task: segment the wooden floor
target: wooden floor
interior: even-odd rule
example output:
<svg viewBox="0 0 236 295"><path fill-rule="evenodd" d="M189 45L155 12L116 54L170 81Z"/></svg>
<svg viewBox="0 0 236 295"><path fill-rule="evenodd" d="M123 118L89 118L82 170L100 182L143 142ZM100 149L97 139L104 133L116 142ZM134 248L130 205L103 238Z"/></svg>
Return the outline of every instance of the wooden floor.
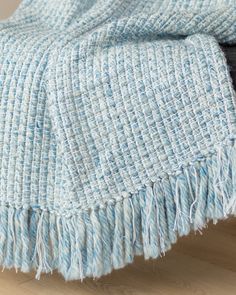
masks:
<svg viewBox="0 0 236 295"><path fill-rule="evenodd" d="M135 263L121 270L113 271L112 274L97 280L87 279L82 283L78 281L69 282L65 282L61 276L57 274L49 275L43 275L40 281L35 280L34 274L24 274L6 270L0 274L0 295L79 295L143 295L231 295L236 295L236 218L213 225L204 230L202 235L198 233L179 239L178 243L167 253L165 257L155 260L145 261L140 257L136 259Z"/></svg>
<svg viewBox="0 0 236 295"><path fill-rule="evenodd" d="M0 20L3 19L7 18L8 17L12 14L19 4L20 4L21 0L0 0Z"/></svg>

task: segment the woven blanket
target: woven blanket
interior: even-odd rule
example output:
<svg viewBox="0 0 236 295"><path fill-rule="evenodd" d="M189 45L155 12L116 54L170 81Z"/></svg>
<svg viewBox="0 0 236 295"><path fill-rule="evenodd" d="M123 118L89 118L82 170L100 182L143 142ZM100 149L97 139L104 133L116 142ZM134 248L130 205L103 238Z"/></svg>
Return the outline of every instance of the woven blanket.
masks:
<svg viewBox="0 0 236 295"><path fill-rule="evenodd" d="M236 127L235 94L225 56L218 44L236 44L236 0L230 0L52 0L23 0L13 16L0 23L0 263L3 267L20 269L23 273L35 269L37 278L44 272L59 271L66 280L99 277L132 262L135 255L143 255L146 259L161 257L180 236L187 235L191 230L200 231L210 220L214 222L236 214Z"/></svg>

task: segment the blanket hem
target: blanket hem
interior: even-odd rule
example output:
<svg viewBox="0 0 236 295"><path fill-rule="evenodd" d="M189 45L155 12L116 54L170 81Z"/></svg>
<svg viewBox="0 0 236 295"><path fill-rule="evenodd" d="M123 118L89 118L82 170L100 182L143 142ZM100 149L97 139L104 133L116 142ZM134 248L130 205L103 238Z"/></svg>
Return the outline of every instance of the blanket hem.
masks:
<svg viewBox="0 0 236 295"><path fill-rule="evenodd" d="M109 273L114 269L119 269L132 262L135 255L144 255L145 259L156 258L165 254L177 240L178 236L185 236L192 230L199 231L206 226L209 220L217 221L236 214L236 150L235 139L230 139L229 145L220 147L210 156L198 161L193 165L185 167L177 174L159 180L144 188L135 194L130 194L122 200L117 202L109 202L105 205L98 208L80 212L70 217L61 216L42 210L32 210L24 208L14 208L1 205L0 210L0 226L1 230L0 243L0 263L3 267L21 269L24 273L36 268L36 278L40 279L40 274L44 272L48 273L56 269L63 275L66 280L81 279L88 277L96 278Z"/></svg>

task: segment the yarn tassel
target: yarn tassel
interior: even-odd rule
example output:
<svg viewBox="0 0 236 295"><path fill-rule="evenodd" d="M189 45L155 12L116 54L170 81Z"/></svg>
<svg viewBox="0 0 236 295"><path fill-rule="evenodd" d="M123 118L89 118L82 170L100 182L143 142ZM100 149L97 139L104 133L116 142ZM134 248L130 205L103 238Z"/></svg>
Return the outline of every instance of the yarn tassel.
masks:
<svg viewBox="0 0 236 295"><path fill-rule="evenodd" d="M86 239L85 244L87 252L87 256L86 271L86 276L88 277L92 277L93 275L93 255L94 251L93 234L93 229L90 217L90 212L86 211L85 210L84 217L85 224L86 230Z"/></svg>
<svg viewBox="0 0 236 295"><path fill-rule="evenodd" d="M20 212L19 217L21 230L20 231L20 237L22 242L21 261L21 270L24 272L29 272L31 267L30 254L30 247L29 234L30 236L29 230L29 226L28 222L29 216L29 211L26 209L24 209Z"/></svg>
<svg viewBox="0 0 236 295"><path fill-rule="evenodd" d="M15 268L17 269L17 265L15 262L15 266L14 263L16 246L15 233L15 221L14 223L15 212L14 208L9 208L9 209L7 212L8 217L7 220L7 238L6 253L6 257L4 262L4 266L7 268L11 268L14 265ZM21 241L19 241L19 245L18 249L20 250L21 246Z"/></svg>
<svg viewBox="0 0 236 295"><path fill-rule="evenodd" d="M117 202L115 205L115 222L113 246L112 260L114 268L117 269L121 268L125 265L124 260L124 243L123 238L124 240L123 215L123 206L122 202Z"/></svg>
<svg viewBox="0 0 236 295"><path fill-rule="evenodd" d="M104 260L103 253L103 248L102 231L102 227L99 218L97 210L92 210L91 213L91 218L93 229L93 277L100 277L103 273L103 264Z"/></svg>
<svg viewBox="0 0 236 295"><path fill-rule="evenodd" d="M111 246L112 242L111 239L109 229L108 219L106 213L105 208L101 208L98 213L99 213L99 221L102 227L101 231L103 244L102 243L103 253L103 260L104 258L103 264L103 268L104 274L110 273L111 271L111 253L112 255Z"/></svg>
<svg viewBox="0 0 236 295"><path fill-rule="evenodd" d="M116 202L113 198L99 207L82 210L69 216L52 213L40 209L36 206L32 208L15 208L1 204L0 211L0 262L3 267L14 267L23 271L29 271L35 267L37 279L42 272L50 272L56 268L67 280L80 279L87 277L99 277L125 265L132 262L135 255L143 255L147 259L162 256L177 240L178 236L187 235L191 230L200 231L204 228L209 220L218 221L236 213L236 149L234 140L230 140L230 146L218 148L216 152L199 159L194 163L181 167L177 172L158 179L155 183L150 183L133 194L123 193L121 198Z"/></svg>
<svg viewBox="0 0 236 295"><path fill-rule="evenodd" d="M22 252L23 244L25 244L25 240L23 239L22 238L22 234L24 230L24 227L27 226L27 222L26 225L24 221L23 215L24 210L20 211L15 211L13 215L12 214L13 219L12 219L14 226L14 230L13 235L14 233L13 242L13 250L14 262L14 266L17 273L19 268L21 267L21 263L24 263L22 255L24 254ZM18 245L18 247L15 246ZM27 264L27 259L26 262ZM22 226L23 224L23 228Z"/></svg>
<svg viewBox="0 0 236 295"><path fill-rule="evenodd" d="M141 219L141 209L139 199L137 195L137 194L131 198L129 198L129 201L132 208L132 225L133 241L134 255L142 255L143 251L143 247L142 238L140 234L142 232Z"/></svg>
<svg viewBox="0 0 236 295"><path fill-rule="evenodd" d="M125 260L127 263L131 263L133 260L133 255L134 257L133 250L133 245L135 240L133 236L134 233L135 235L135 227L134 229L135 224L133 222L133 215L131 203L129 198L125 198L124 201L124 246L125 256Z"/></svg>

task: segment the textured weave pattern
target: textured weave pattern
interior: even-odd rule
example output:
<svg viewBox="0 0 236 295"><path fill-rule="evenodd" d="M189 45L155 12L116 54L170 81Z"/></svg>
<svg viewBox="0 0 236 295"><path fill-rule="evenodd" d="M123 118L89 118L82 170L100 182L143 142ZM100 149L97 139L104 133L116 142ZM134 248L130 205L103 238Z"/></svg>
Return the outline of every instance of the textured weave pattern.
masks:
<svg viewBox="0 0 236 295"><path fill-rule="evenodd" d="M233 94L223 56L214 40L201 36L194 36L181 41L163 41L121 45L107 48L91 53L87 49L85 58L79 56L80 48L64 47L53 62L56 66L51 75L57 78L49 82L51 87L50 107L51 117L63 149L70 181L72 208L74 208L74 202L86 206L122 196L122 192L134 193L150 181L155 181L166 174L178 173L179 169L200 157L206 155L214 146L224 141L235 133L235 113L232 100ZM73 68L73 81L69 80Z"/></svg>
<svg viewBox="0 0 236 295"><path fill-rule="evenodd" d="M21 268L24 272L36 267L39 273L57 269L68 279L82 279L87 276L98 277L131 262L135 254L144 254L146 258L155 257L168 250L178 235L188 234L191 229L200 229L208 219L218 220L236 212L236 187L234 142L236 134L235 94L224 55L217 43L236 43L236 2L232 0L215 1L171 0L128 1L124 0L89 1L67 0L23 0L15 15L7 21L0 23L0 202L1 206L0 225L3 235L0 241L0 261L3 266Z"/></svg>

